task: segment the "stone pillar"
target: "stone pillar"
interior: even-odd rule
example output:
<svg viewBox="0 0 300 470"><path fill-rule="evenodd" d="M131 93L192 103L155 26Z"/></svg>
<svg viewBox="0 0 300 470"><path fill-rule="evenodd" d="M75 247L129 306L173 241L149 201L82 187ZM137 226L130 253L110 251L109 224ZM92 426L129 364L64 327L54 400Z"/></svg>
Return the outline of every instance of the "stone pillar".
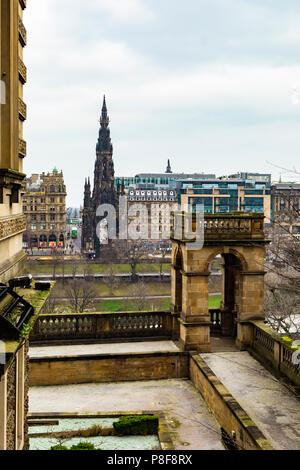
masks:
<svg viewBox="0 0 300 470"><path fill-rule="evenodd" d="M238 321L237 339L236 344L241 349L248 345L251 338L249 327L246 323L252 320L265 320L264 307L264 281L265 271L249 271L247 272L241 272L241 279L242 288L241 297L241 304L239 309L237 323Z"/></svg>
<svg viewBox="0 0 300 470"><path fill-rule="evenodd" d="M183 272L183 288L182 311L180 321L180 343L185 350L191 350L205 352L210 352L210 315L208 309L208 290L209 272Z"/></svg>

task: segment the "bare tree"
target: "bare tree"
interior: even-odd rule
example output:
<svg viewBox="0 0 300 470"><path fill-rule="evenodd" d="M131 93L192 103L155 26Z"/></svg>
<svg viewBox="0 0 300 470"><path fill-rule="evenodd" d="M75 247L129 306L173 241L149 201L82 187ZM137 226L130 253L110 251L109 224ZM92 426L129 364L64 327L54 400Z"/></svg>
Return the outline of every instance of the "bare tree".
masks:
<svg viewBox="0 0 300 470"><path fill-rule="evenodd" d="M295 203L295 198L287 194L280 194L284 207L279 214L274 215L273 226L270 234L272 239L271 243L267 248L267 261L266 265L267 269L267 274L265 280L265 309L266 317L271 326L278 332L293 335L300 335L300 241L297 233L292 232L293 224L300 223L299 205Z"/></svg>
<svg viewBox="0 0 300 470"><path fill-rule="evenodd" d="M50 295L42 310L42 313L45 314L52 314L56 313L56 310L59 304L57 298Z"/></svg>
<svg viewBox="0 0 300 470"><path fill-rule="evenodd" d="M150 296L149 288L144 282L140 281L129 286L128 291L128 295L127 300L125 304L126 305L125 310L131 310L144 311L150 309L150 305L149 294Z"/></svg>
<svg viewBox="0 0 300 470"><path fill-rule="evenodd" d="M136 282L138 280L137 269L138 264L140 264L142 259L141 248L141 244L137 242L127 242L127 244L123 246L121 251L120 249L120 257L127 261L131 268L131 278L132 282Z"/></svg>
<svg viewBox="0 0 300 470"><path fill-rule="evenodd" d="M74 279L70 281L65 289L66 296L69 302L72 309L75 313L83 313L89 309L93 308L98 294L92 283L82 280Z"/></svg>
<svg viewBox="0 0 300 470"><path fill-rule="evenodd" d="M120 279L116 274L114 271L113 267L114 265L112 259L109 264L109 273L104 277L104 281L109 287L109 291L111 296L113 295L115 290L119 287L120 283Z"/></svg>

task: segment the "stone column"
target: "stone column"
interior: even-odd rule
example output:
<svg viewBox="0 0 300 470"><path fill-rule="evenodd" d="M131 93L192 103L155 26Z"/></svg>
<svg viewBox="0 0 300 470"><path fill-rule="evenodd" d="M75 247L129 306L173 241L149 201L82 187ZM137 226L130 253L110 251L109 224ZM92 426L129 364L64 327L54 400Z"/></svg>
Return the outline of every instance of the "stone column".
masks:
<svg viewBox="0 0 300 470"><path fill-rule="evenodd" d="M208 290L209 272L187 272L183 271L183 292L182 311L180 321L180 343L185 350L192 350L204 352L210 352L210 316L208 308Z"/></svg>
<svg viewBox="0 0 300 470"><path fill-rule="evenodd" d="M241 273L242 283L241 304L239 309L237 323L238 321L237 338L236 344L241 350L249 343L249 339L251 335L249 332L249 326L248 322L252 320L265 320L264 307L264 281L265 271L250 271Z"/></svg>

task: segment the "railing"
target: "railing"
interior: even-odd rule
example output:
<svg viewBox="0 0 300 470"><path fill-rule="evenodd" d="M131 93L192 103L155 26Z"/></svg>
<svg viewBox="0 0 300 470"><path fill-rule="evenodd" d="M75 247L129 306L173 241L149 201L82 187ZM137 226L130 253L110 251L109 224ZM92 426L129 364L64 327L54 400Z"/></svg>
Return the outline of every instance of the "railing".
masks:
<svg viewBox="0 0 300 470"><path fill-rule="evenodd" d="M45 344L55 341L68 341L75 342L99 340L107 340L143 338L163 338L171 339L173 335L173 326L174 316L169 312L134 312L130 313L102 313L66 314L40 315L30 336L30 340L31 344Z"/></svg>
<svg viewBox="0 0 300 470"><path fill-rule="evenodd" d="M274 354L274 348L275 342L274 338L264 331L257 327L255 328L254 343L254 344L263 348L269 353L273 356Z"/></svg>
<svg viewBox="0 0 300 470"><path fill-rule="evenodd" d="M208 312L210 312L211 324L210 330L212 335L221 333L221 310L219 309L212 309Z"/></svg>
<svg viewBox="0 0 300 470"><path fill-rule="evenodd" d="M250 322L253 328L253 341L251 347L257 354L259 356L265 359L278 371L289 378L292 382L298 386L300 386L300 364L298 363L300 359L300 350L298 354L284 343L279 335L273 330L261 321Z"/></svg>

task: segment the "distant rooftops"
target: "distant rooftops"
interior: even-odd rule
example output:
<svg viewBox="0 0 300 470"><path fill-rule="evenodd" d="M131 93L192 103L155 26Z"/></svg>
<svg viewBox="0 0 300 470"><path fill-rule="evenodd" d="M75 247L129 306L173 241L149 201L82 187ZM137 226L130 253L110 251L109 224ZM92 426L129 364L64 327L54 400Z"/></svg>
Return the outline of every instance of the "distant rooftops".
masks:
<svg viewBox="0 0 300 470"><path fill-rule="evenodd" d="M181 179L185 179L189 178L194 179L215 179L217 175L213 174L195 173L194 174L178 173L141 173L136 175L136 178L168 178L176 180Z"/></svg>

